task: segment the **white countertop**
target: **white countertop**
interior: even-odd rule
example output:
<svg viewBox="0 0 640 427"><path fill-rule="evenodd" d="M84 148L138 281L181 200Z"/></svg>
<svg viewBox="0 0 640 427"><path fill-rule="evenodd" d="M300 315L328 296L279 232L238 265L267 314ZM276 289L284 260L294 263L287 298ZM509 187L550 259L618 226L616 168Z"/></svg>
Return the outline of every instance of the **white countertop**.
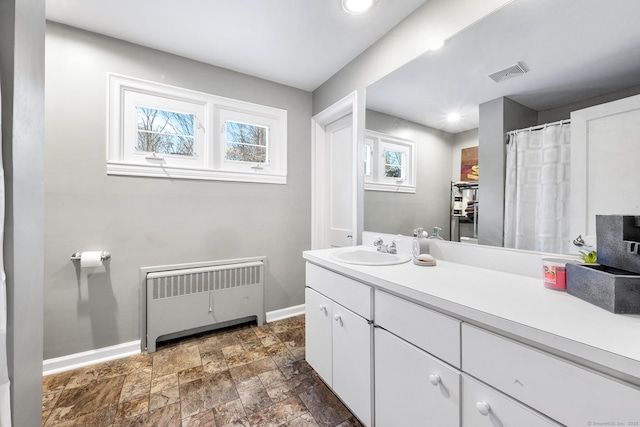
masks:
<svg viewBox="0 0 640 427"><path fill-rule="evenodd" d="M375 288L396 294L466 321L504 334L513 338L640 385L640 316L614 314L564 292L545 288L542 279L440 260L435 267L416 266L412 262L388 266L374 266L354 265L335 261L328 256L337 249L304 251L303 256L307 261L368 284Z"/></svg>

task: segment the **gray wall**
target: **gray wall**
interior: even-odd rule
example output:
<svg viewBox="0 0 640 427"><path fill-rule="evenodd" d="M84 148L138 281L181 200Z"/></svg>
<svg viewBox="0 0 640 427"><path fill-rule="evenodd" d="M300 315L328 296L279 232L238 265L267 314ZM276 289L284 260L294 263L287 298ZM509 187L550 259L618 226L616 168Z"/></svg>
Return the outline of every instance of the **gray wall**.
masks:
<svg viewBox="0 0 640 427"><path fill-rule="evenodd" d="M366 111L366 128L375 131L411 140L416 142L417 177L415 194L397 193L365 190L364 203L364 230L395 234L412 235L414 228L422 227L430 233L435 225L442 228L442 236L447 239L449 235L450 182L452 158L452 147L453 135L451 134L371 110Z"/></svg>
<svg viewBox="0 0 640 427"><path fill-rule="evenodd" d="M622 90L614 92L582 101L547 110L541 111L538 114L538 124L549 123L570 118L570 113L574 111L605 103L640 94L640 86L636 86Z"/></svg>
<svg viewBox="0 0 640 427"><path fill-rule="evenodd" d="M503 246L504 200L504 194L506 145L506 132L535 125L537 121L537 112L521 105L507 98L502 97L479 105L479 183L478 243L495 246Z"/></svg>
<svg viewBox="0 0 640 427"><path fill-rule="evenodd" d="M139 284L139 268L148 266L267 255L269 261L268 286L266 292L266 310L270 311L304 303L304 263L300 253L310 247L310 139L311 97L310 93L54 23L47 23L46 51L45 262L44 355L46 359L140 339L141 290ZM105 166L107 111L107 71L285 109L288 113L288 185L283 185L107 176ZM108 267L90 276L86 282L68 258L74 251L107 250L113 255Z"/></svg>
<svg viewBox="0 0 640 427"><path fill-rule="evenodd" d="M42 384L42 352L43 316L42 312L43 252L43 172L42 155L44 140L44 19L45 9L44 0L0 0L0 71L2 90L2 158L4 165L5 186L4 203L5 213L4 236L4 265L6 273L7 291L7 359L11 384L11 402L12 422L14 426L41 426Z"/></svg>

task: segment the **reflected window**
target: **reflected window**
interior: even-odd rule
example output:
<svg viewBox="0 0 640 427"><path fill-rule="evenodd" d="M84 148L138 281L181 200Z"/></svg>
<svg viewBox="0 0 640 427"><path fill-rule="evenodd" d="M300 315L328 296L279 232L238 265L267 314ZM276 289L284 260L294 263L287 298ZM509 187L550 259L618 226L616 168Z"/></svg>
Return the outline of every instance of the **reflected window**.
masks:
<svg viewBox="0 0 640 427"><path fill-rule="evenodd" d="M372 177L372 168L373 146L373 140L367 138L365 139L364 156L364 171L365 177Z"/></svg>
<svg viewBox="0 0 640 427"><path fill-rule="evenodd" d="M402 179L404 178L403 159L404 153L399 151L389 150L385 150L384 155L385 162L384 169L385 177Z"/></svg>
<svg viewBox="0 0 640 427"><path fill-rule="evenodd" d="M416 149L415 142L390 135L372 131L365 130L365 151L364 155L365 167L365 190L415 193L416 187L415 153Z"/></svg>

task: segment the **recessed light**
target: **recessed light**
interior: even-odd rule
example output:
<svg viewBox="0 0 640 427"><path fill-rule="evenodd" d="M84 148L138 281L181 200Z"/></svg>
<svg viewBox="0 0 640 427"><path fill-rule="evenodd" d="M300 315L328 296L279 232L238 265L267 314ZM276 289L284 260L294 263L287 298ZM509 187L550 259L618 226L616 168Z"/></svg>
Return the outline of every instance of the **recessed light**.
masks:
<svg viewBox="0 0 640 427"><path fill-rule="evenodd" d="M447 116L447 121L450 121L448 122L453 123L459 121L461 117L460 114L456 113L452 113Z"/></svg>
<svg viewBox="0 0 640 427"><path fill-rule="evenodd" d="M345 11L351 14L359 14L364 13L371 9L375 4L377 0L342 0L342 6Z"/></svg>

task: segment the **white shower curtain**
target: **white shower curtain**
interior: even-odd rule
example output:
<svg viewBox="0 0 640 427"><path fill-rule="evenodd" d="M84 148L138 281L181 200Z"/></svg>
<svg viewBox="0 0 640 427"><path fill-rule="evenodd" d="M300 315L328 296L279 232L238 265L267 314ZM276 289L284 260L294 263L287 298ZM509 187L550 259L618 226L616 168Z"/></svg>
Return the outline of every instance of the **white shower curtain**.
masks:
<svg viewBox="0 0 640 427"><path fill-rule="evenodd" d="M8 374L7 360L6 341L6 278L4 270L3 255L3 241L5 202L4 172L2 165L2 157L0 154L0 427L11 427L10 398L10 384ZM1 90L0 93L0 147L2 146L1 99Z"/></svg>
<svg viewBox="0 0 640 427"><path fill-rule="evenodd" d="M570 197L570 125L567 120L533 128L510 132L507 149L505 192L505 212L504 243L505 247L556 253L570 253L569 221Z"/></svg>

